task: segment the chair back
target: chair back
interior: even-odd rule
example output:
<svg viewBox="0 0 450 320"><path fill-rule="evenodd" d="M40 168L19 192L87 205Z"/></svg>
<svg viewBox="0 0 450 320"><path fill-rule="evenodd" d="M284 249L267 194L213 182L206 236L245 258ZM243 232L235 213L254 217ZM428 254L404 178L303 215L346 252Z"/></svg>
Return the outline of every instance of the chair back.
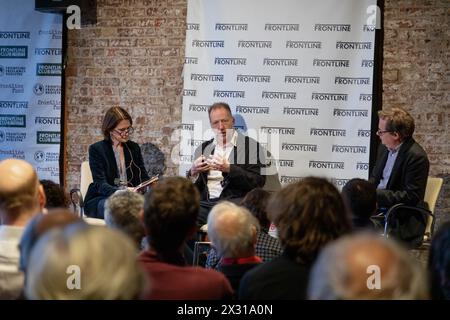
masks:
<svg viewBox="0 0 450 320"><path fill-rule="evenodd" d="M433 215L438 197L443 183L443 179L435 177L428 177L427 184L425 192L424 201L428 203L429 209ZM434 227L434 216L429 215L427 219L427 223L425 233L425 240L430 240Z"/></svg>
<svg viewBox="0 0 450 320"><path fill-rule="evenodd" d="M81 165L81 171L80 188L81 194L83 198L84 199L87 192L89 186L93 181L92 175L88 161L84 161Z"/></svg>

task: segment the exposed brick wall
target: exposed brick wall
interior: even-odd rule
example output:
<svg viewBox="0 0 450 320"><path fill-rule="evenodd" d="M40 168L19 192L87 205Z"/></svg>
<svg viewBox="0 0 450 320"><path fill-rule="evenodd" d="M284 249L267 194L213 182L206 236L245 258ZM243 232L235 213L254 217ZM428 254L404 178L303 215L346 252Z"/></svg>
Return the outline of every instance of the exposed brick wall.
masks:
<svg viewBox="0 0 450 320"><path fill-rule="evenodd" d="M450 2L446 0L385 0L383 88L383 108L399 105L410 111L416 121L416 129L415 138L424 148L427 152L430 160L430 175L444 177L444 183L437 205L437 227L444 221L450 220L450 77L449 56L450 48L448 32L450 25Z"/></svg>
<svg viewBox="0 0 450 320"><path fill-rule="evenodd" d="M134 118L136 130L135 139L138 143L153 142L162 149L168 159L174 143L170 141L172 130L181 121L181 107L182 75L187 0L98 0L97 25L68 33L68 67L66 73L67 154L66 171L66 187L70 188L79 185L79 169L81 161L86 160L88 146L101 138L100 125L105 110L111 106L119 105L127 109ZM429 154L431 165L431 174L445 178L445 185L438 202L438 224L450 218L450 93L448 57L449 47L449 0L385 0L383 88L383 107L401 105L412 113L417 122L416 137ZM168 160L168 174L176 174L178 168Z"/></svg>

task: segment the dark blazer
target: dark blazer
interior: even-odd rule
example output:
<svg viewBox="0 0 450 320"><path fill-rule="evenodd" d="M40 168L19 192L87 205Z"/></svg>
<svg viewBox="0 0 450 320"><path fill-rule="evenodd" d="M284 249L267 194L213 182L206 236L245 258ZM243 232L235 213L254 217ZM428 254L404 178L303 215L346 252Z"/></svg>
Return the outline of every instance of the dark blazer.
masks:
<svg viewBox="0 0 450 320"><path fill-rule="evenodd" d="M97 216L97 205L100 200L105 199L118 190L117 181L119 175L111 140L106 139L95 143L89 147L89 165L92 173L93 181L89 187L85 197L85 211L88 216ZM143 160L140 148L138 144L129 140L123 146L127 177L129 182L128 186L132 187L138 185L142 182L149 179L147 172L144 166Z"/></svg>
<svg viewBox="0 0 450 320"><path fill-rule="evenodd" d="M423 200L429 171L429 161L426 153L420 145L412 138L408 138L401 146L385 190L377 190L377 200L379 207L383 207L388 208L399 203L403 203L412 206L424 206ZM388 155L388 150L384 145L380 145L377 156L376 163L369 180L377 186L380 182Z"/></svg>
<svg viewBox="0 0 450 320"><path fill-rule="evenodd" d="M223 190L220 197L224 199L244 197L249 191L255 188L264 186L265 180L265 176L261 174L261 170L265 165L264 149L254 140L239 133L238 134L236 145L231 152L228 159L230 163L230 173L222 173L223 179ZM206 200L208 196L207 180L208 172L202 172L199 176L195 183L201 195L201 200ZM214 139L205 142L199 147L195 151L194 159L196 159L201 155L208 156L214 154L215 145L212 143Z"/></svg>

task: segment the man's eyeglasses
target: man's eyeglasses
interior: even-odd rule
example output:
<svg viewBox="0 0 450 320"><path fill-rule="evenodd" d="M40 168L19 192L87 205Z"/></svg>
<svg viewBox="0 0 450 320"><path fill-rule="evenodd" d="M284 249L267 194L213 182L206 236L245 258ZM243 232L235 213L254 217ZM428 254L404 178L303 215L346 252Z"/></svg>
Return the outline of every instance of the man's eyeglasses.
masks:
<svg viewBox="0 0 450 320"><path fill-rule="evenodd" d="M376 134L379 136L381 136L386 133L390 133L393 131L385 130L380 130L380 129L376 131Z"/></svg>
<svg viewBox="0 0 450 320"><path fill-rule="evenodd" d="M134 128L132 127L127 127L129 128L119 129L115 129L115 131L121 135L130 134L132 134L134 132Z"/></svg>

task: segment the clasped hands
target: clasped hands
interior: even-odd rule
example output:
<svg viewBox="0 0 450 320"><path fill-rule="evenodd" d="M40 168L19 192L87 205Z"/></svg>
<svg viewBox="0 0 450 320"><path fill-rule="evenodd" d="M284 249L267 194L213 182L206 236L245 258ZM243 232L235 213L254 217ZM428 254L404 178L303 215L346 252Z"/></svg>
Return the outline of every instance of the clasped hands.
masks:
<svg viewBox="0 0 450 320"><path fill-rule="evenodd" d="M215 170L223 172L230 172L230 164L227 159L224 159L216 155L211 155L207 157L202 155L196 159L193 164L191 170L191 174L194 175L211 170Z"/></svg>

